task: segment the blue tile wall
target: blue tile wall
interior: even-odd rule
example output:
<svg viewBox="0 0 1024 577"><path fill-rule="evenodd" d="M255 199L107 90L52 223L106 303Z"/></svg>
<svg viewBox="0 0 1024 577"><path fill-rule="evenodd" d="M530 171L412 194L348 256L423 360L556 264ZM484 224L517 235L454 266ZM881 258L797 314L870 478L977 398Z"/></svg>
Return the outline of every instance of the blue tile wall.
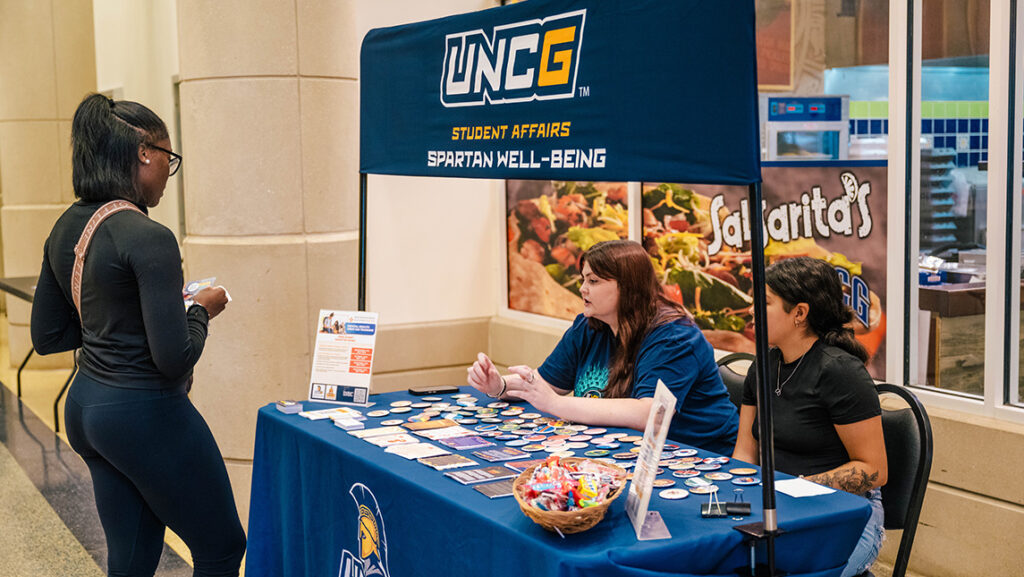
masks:
<svg viewBox="0 0 1024 577"><path fill-rule="evenodd" d="M934 148L945 148L956 149L958 136L969 136L969 150L957 151L957 167L976 166L979 161L987 161L988 137L988 119L950 119L922 119L921 128L922 135L932 135ZM867 135L888 134L889 130L888 120L876 119L850 119L850 135Z"/></svg>

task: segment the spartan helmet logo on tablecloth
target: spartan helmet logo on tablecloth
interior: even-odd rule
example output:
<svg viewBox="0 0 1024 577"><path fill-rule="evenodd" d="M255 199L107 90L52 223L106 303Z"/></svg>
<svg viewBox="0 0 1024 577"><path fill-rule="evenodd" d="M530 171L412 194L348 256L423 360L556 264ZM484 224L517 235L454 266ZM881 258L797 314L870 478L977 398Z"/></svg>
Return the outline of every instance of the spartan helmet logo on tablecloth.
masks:
<svg viewBox="0 0 1024 577"><path fill-rule="evenodd" d="M348 550L343 551L338 577L389 577L387 558L387 544L382 515L375 496L365 485L356 482L349 490L358 507L358 558Z"/></svg>

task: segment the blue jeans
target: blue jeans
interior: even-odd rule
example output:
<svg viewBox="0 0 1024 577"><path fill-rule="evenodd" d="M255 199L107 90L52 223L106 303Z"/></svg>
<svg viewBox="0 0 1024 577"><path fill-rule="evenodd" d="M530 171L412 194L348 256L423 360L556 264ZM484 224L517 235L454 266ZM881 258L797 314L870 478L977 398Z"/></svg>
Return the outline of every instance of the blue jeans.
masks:
<svg viewBox="0 0 1024 577"><path fill-rule="evenodd" d="M878 556L885 536L884 527L884 515L880 489L875 488L866 495L870 502L872 512L868 522L854 550L849 559L841 577L852 577L860 574L869 569Z"/></svg>

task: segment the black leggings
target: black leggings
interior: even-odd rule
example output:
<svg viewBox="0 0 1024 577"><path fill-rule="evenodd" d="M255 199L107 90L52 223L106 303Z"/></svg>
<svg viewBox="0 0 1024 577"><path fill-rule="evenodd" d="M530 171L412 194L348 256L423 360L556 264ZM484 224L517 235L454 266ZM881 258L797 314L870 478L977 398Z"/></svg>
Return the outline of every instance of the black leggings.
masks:
<svg viewBox="0 0 1024 577"><path fill-rule="evenodd" d="M238 516L224 461L209 428L186 395L184 387L174 390L125 389L104 385L79 371L69 392L65 410L67 433L72 448L83 457L91 472L98 512L107 539L109 576L153 576L163 548L164 527L169 527L184 540L192 555L195 577L237 576L247 541Z"/></svg>

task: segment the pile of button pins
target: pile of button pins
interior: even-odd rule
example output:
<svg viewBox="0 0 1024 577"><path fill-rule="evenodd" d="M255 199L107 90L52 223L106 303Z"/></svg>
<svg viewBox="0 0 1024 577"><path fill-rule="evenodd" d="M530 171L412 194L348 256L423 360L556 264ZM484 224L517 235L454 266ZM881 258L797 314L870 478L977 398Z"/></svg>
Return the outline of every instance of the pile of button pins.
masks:
<svg viewBox="0 0 1024 577"><path fill-rule="evenodd" d="M368 412L369 417L382 418L388 416L392 419L380 421L380 425L398 425L405 421L417 421L446 418L473 429L477 434L541 457L547 455L563 458L577 455L614 464L624 469L632 469L643 442L641 435L607 431L603 428L585 426L527 411L522 407L505 402L480 399L470 393L451 394L447 402L441 397L421 397L419 402L394 401L390 408ZM755 468L741 467L722 470L730 461L729 457L717 456L700 457L697 450L665 443L653 488L661 490L659 496L666 499L682 499L691 493L706 494L717 491L723 482L741 486L761 484ZM412 410L420 410L420 413L409 415Z"/></svg>
<svg viewBox="0 0 1024 577"><path fill-rule="evenodd" d="M592 461L582 461L578 464L561 462L558 456L550 455L543 464L535 467L530 480L524 483L522 496L525 502L538 509L546 511L573 511L602 504L613 490L621 487L621 481L612 470Z"/></svg>

